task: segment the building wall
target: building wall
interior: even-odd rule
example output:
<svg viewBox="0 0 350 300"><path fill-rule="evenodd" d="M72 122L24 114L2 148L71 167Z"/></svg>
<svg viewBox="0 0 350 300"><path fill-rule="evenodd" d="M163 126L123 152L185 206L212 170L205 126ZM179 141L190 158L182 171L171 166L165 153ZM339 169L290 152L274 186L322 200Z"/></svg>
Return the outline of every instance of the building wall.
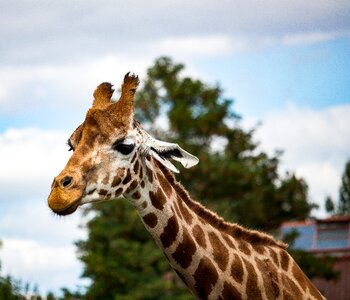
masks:
<svg viewBox="0 0 350 300"><path fill-rule="evenodd" d="M337 281L333 280L329 281L322 279L313 279L312 281L325 297L330 300L350 300L350 256L346 256L348 257L343 257L339 258L338 262L334 265L335 270L340 271L341 274Z"/></svg>
<svg viewBox="0 0 350 300"><path fill-rule="evenodd" d="M334 269L340 272L338 280L313 279L312 281L326 298L332 300L350 300L350 216L333 216L329 218L321 220L315 220L292 222L287 222L281 225L281 231L282 235L288 234L296 230L299 234L292 246L293 248L315 253L319 256L328 255L338 258L334 266Z"/></svg>

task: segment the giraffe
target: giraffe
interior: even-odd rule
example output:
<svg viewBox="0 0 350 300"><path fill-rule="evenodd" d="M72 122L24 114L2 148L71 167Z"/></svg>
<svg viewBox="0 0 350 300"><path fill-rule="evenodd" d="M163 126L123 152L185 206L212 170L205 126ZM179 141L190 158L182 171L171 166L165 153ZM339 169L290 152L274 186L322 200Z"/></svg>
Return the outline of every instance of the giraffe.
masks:
<svg viewBox="0 0 350 300"><path fill-rule="evenodd" d="M138 76L127 73L122 84L120 100L114 102L111 98L114 91L111 84L106 82L99 85L93 93L93 105L88 111L84 121L73 133L67 141L73 153L62 172L54 178L48 200L48 205L54 213L64 216L71 214L81 205L115 198L123 196L130 201L137 211L146 228L163 252L174 270L197 299L325 299L302 271L286 250L287 246L283 243L264 233L247 229L236 224L226 222L220 217L190 197L182 185L176 180L174 174L179 171L169 160L179 161L186 169L198 164L198 159L183 149L179 145L158 140L148 134L134 118L134 97L139 81Z"/></svg>

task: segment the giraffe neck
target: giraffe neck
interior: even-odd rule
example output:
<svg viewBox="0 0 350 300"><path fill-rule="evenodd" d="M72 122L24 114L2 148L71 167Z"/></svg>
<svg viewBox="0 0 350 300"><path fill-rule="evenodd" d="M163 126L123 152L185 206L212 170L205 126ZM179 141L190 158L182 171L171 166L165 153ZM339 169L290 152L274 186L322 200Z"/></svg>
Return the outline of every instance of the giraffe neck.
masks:
<svg viewBox="0 0 350 300"><path fill-rule="evenodd" d="M164 252L172 267L196 297L204 299L211 298L215 299L221 297L228 300L233 294L238 299L269 299L268 295L277 299L276 295L281 295L282 291L277 288L268 291L264 286L264 274L255 270L258 263L263 267L269 263L263 262L263 256L271 256L284 250L285 245L262 233L245 229L235 224L226 223L221 218L190 198L182 186L177 182L169 171L156 161L146 160L142 163L137 163L138 173L142 173L142 180L138 187L125 194L137 210L144 224L158 245ZM251 262L252 256L256 259Z"/></svg>

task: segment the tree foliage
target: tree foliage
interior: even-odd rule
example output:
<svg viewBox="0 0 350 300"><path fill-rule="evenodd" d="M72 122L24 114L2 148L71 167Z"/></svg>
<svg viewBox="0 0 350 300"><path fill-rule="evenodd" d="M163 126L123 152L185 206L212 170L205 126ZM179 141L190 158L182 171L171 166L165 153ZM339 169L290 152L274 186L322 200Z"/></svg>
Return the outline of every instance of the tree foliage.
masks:
<svg viewBox="0 0 350 300"><path fill-rule="evenodd" d="M335 209L335 206L334 202L330 196L327 196L325 200L325 208L327 213L334 213Z"/></svg>
<svg viewBox="0 0 350 300"><path fill-rule="evenodd" d="M323 256L316 256L312 253L299 250L293 250L291 253L293 257L299 264L310 279L315 278L323 278L327 280L335 280L339 277L340 273L339 271L333 269L334 264L338 258L327 255Z"/></svg>
<svg viewBox="0 0 350 300"><path fill-rule="evenodd" d="M17 300L24 300L25 298L21 293L21 287L20 282L15 280L10 276L3 277L1 274L1 260L0 263L0 299ZM2 246L2 244L1 239L0 241L0 250Z"/></svg>
<svg viewBox="0 0 350 300"><path fill-rule="evenodd" d="M120 199L118 203L108 202L95 205L90 208L97 214L87 224L89 235L87 241L80 241L76 244L80 250L80 257L85 265L84 276L93 280L84 299L172 299L181 295L188 299L188 293L176 276L171 270L165 257L146 232L134 208L125 199Z"/></svg>
<svg viewBox="0 0 350 300"><path fill-rule="evenodd" d="M164 138L178 143L190 152L199 157L200 163L196 167L185 171L180 177L193 196L218 212L229 220L238 222L247 226L267 230L276 229L284 220L297 219L303 219L308 216L314 206L307 201L307 185L303 180L292 174L287 174L283 179L278 175L279 154L271 157L258 149L258 144L253 141L254 130L243 130L239 125L239 118L233 109L233 100L223 97L223 92L219 85L211 86L199 80L188 77L182 77L181 73L184 69L184 65L173 63L171 59L164 57L157 60L154 65L148 71L143 90L138 92L137 111L137 117L144 122L149 122L151 129ZM152 126L152 122L160 113L168 117L169 130L163 130L158 127ZM246 215L247 207L251 213Z"/></svg>
<svg viewBox="0 0 350 300"><path fill-rule="evenodd" d="M307 201L307 184L293 174L286 174L283 178L278 174L279 153L271 157L260 150L254 139L254 130L245 130L239 126L239 116L233 111L233 100L225 98L219 85L208 85L200 80L181 75L185 65L174 63L170 58L161 57L148 70L146 78L137 94L136 105L136 118L157 137L171 142L175 142L191 153L199 157L200 163L196 167L182 172L178 178L185 186L193 197L221 215L227 220L237 222L246 226L271 231L275 231L284 220L302 220L309 216L310 212L315 206ZM147 233L134 210L125 200L96 204L86 210L94 215L86 225L89 234L87 240L78 242L79 255L85 267L83 276L90 278L93 282L87 291L85 299L192 299L170 268L164 256Z"/></svg>
<svg viewBox="0 0 350 300"><path fill-rule="evenodd" d="M338 212L342 214L345 214L350 215L350 160L346 163L345 167L341 180L341 185L339 191L339 197Z"/></svg>

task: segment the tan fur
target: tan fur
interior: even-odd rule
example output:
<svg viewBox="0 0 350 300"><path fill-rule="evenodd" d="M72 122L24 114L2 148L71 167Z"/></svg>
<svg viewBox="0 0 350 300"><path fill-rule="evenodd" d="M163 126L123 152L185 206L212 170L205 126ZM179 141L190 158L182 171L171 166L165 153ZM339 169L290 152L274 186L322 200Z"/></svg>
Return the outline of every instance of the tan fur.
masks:
<svg viewBox="0 0 350 300"><path fill-rule="evenodd" d="M111 84L106 82L101 84L96 88L96 89L93 94L94 97L93 108L98 109L103 109L107 107L107 106L111 104L111 98L113 94L114 90Z"/></svg>

